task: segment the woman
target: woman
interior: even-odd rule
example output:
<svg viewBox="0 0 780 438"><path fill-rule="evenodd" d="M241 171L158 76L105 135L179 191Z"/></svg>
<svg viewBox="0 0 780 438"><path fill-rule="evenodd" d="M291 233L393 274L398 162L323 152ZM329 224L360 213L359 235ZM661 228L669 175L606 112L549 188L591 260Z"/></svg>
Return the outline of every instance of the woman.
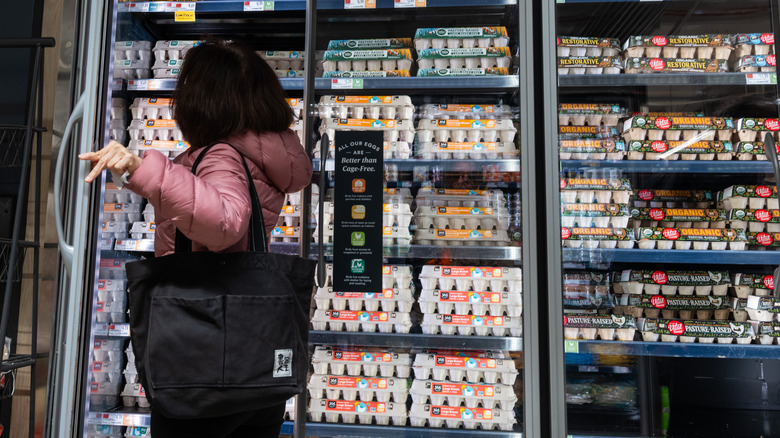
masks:
<svg viewBox="0 0 780 438"><path fill-rule="evenodd" d="M251 211L248 183L241 156L229 144L235 147L245 157L262 206L267 234L275 227L286 194L300 191L310 182L312 171L311 163L297 137L289 128L293 120L293 114L284 97L284 92L273 70L246 45L221 41L209 41L188 50L173 98L174 114L184 137L191 147L172 162L159 152L149 151L141 158L118 143L112 142L102 150L80 155L80 159L92 161L93 168L85 180L90 183L105 169L122 176L127 188L143 196L154 206L156 223L155 256L162 256L174 252L175 230L179 230L193 242L193 251L233 252L249 250L248 228ZM257 437L278 436L285 408L282 404L270 408L222 417L193 420L176 420L152 411L151 428L156 438L173 437ZM216 143L198 165L197 175L191 174L191 166L205 146Z"/></svg>

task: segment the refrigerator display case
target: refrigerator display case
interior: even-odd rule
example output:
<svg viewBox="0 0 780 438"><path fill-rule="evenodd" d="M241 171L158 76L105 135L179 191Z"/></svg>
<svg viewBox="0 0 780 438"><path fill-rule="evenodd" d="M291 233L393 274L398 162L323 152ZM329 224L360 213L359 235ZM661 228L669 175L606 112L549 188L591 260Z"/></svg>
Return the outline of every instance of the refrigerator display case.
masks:
<svg viewBox="0 0 780 438"><path fill-rule="evenodd" d="M553 436L771 436L780 433L777 373L780 356L772 272L779 262L776 250L777 182L764 152L766 134L776 138L778 112L774 36L777 11L775 3L760 1L708 1L618 2L565 0L543 5L546 171L548 176L547 211L561 212L552 219L548 255L550 301L549 328L553 339L563 339L564 348L551 351L551 395L553 408L551 423Z"/></svg>

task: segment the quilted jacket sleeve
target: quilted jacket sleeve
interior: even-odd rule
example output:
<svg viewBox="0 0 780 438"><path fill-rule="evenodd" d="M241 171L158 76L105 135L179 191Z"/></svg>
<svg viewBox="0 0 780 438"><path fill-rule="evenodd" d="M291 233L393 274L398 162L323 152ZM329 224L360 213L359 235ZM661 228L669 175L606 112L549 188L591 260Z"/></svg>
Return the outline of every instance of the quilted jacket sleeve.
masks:
<svg viewBox="0 0 780 438"><path fill-rule="evenodd" d="M307 156L296 134L291 129L281 133L272 135L280 135L282 141L267 142L263 144L262 153L263 170L269 181L283 193L296 193L308 185L311 179L312 171L311 161Z"/></svg>
<svg viewBox="0 0 780 438"><path fill-rule="evenodd" d="M197 175L193 175L187 167L173 163L156 151L147 152L141 165L129 178L128 188L146 198L161 215L170 219L178 230L190 239L203 245L211 251L218 252L236 244L247 232L251 210L247 177L237 151L226 145L217 145L211 148L198 166Z"/></svg>

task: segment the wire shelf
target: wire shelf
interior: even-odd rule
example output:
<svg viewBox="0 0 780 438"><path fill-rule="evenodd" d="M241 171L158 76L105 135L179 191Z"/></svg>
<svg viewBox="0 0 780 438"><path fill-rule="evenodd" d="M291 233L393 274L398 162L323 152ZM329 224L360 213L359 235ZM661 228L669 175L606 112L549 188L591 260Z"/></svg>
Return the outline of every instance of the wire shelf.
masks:
<svg viewBox="0 0 780 438"><path fill-rule="evenodd" d="M16 127L0 126L0 168L7 167L19 167L22 165L24 149L25 131L25 127Z"/></svg>
<svg viewBox="0 0 780 438"><path fill-rule="evenodd" d="M7 282L10 270L9 267L11 255L11 241L8 239L0 239L0 283ZM23 262L25 258L25 249L32 245L28 242L19 242L18 248L19 252L16 259L15 268L13 271L13 282L17 283L21 282Z"/></svg>

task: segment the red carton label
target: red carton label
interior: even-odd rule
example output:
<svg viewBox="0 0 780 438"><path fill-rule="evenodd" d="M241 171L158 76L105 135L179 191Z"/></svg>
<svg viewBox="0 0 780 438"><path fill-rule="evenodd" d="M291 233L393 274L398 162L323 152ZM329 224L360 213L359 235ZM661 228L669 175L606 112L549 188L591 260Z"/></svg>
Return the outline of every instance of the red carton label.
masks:
<svg viewBox="0 0 780 438"><path fill-rule="evenodd" d="M768 187L763 185L760 185L755 188L755 192L759 197L766 198L770 197L772 195L772 191L773 190Z"/></svg>
<svg viewBox="0 0 780 438"><path fill-rule="evenodd" d="M780 121L779 123L777 119L773 119L769 118L771 119L766 119L765 123L765 127L769 130L771 131L775 131L780 130Z"/></svg>
<svg viewBox="0 0 780 438"><path fill-rule="evenodd" d="M663 70L665 67L665 63L662 59L656 58L651 59L649 62L650 67L654 70L659 71Z"/></svg>
<svg viewBox="0 0 780 438"><path fill-rule="evenodd" d="M561 231L562 235L562 239L565 240L571 237L571 231L569 228L563 227L562 227Z"/></svg>
<svg viewBox="0 0 780 438"><path fill-rule="evenodd" d="M432 405L430 408L431 417L460 419L467 420L492 420L493 418L491 409L474 408L443 406L436 406Z"/></svg>
<svg viewBox="0 0 780 438"><path fill-rule="evenodd" d="M666 284L668 281L668 276L665 272L661 271L657 271L653 272L652 277L653 281L657 284L662 285Z"/></svg>
<svg viewBox="0 0 780 438"><path fill-rule="evenodd" d="M667 302L665 297L658 295L654 295L656 296L651 297L651 303L655 309L662 309L666 307L667 306Z"/></svg>
<svg viewBox="0 0 780 438"><path fill-rule="evenodd" d="M651 147L654 152L659 153L666 152L668 148L668 144L666 142L662 141L654 141L651 143ZM640 198L643 199L645 198L641 198L641 191L640 193ZM658 120L656 120L656 124L658 124ZM664 129L668 129L668 127L666 128L661 128Z"/></svg>
<svg viewBox="0 0 780 438"><path fill-rule="evenodd" d="M662 36L656 36L651 39L652 43L656 46L662 47L667 45L668 44L668 40L666 37Z"/></svg>
<svg viewBox="0 0 780 438"><path fill-rule="evenodd" d="M760 36L760 41L764 44L774 44L774 35L771 33L765 33Z"/></svg>
<svg viewBox="0 0 780 438"><path fill-rule="evenodd" d="M766 275L763 280L763 284L769 289L774 289L774 280L772 275Z"/></svg>
<svg viewBox="0 0 780 438"><path fill-rule="evenodd" d="M490 385L476 385L459 383L437 382L433 382L431 385L431 393L438 395L470 396L481 397L494 397L494 387Z"/></svg>
<svg viewBox="0 0 780 438"><path fill-rule="evenodd" d="M381 378L351 377L337 376L328 376L328 387L340 388L381 389L387 389L388 385L387 379Z"/></svg>
<svg viewBox="0 0 780 438"><path fill-rule="evenodd" d="M672 240L677 240L680 236L680 235L679 231L673 228L665 228L663 231L663 235L665 239Z"/></svg>
<svg viewBox="0 0 780 438"><path fill-rule="evenodd" d="M769 211L761 209L755 211L754 215L757 220L761 222L768 222L771 220L771 216L772 216Z"/></svg>
<svg viewBox="0 0 780 438"><path fill-rule="evenodd" d="M647 201L652 200L654 196L652 191L644 189L639 191L638 196L641 199Z"/></svg>
<svg viewBox="0 0 780 438"><path fill-rule="evenodd" d="M773 239L771 235L767 233L763 232L761 232L756 235L756 240L760 245L764 246L768 246L772 244L773 243Z"/></svg>
<svg viewBox="0 0 780 438"><path fill-rule="evenodd" d="M671 121L666 117L657 117L655 121L655 126L658 128L662 130L666 130L670 128L671 126Z"/></svg>
<svg viewBox="0 0 780 438"><path fill-rule="evenodd" d="M665 218L665 214L663 210L656 208L651 208L653 209L649 210L648 214L650 218L656 221L660 221L664 219Z"/></svg>
<svg viewBox="0 0 780 438"><path fill-rule="evenodd" d="M668 331L674 335L680 335L684 333L685 331L685 327L683 323L679 321L673 320L668 323Z"/></svg>

